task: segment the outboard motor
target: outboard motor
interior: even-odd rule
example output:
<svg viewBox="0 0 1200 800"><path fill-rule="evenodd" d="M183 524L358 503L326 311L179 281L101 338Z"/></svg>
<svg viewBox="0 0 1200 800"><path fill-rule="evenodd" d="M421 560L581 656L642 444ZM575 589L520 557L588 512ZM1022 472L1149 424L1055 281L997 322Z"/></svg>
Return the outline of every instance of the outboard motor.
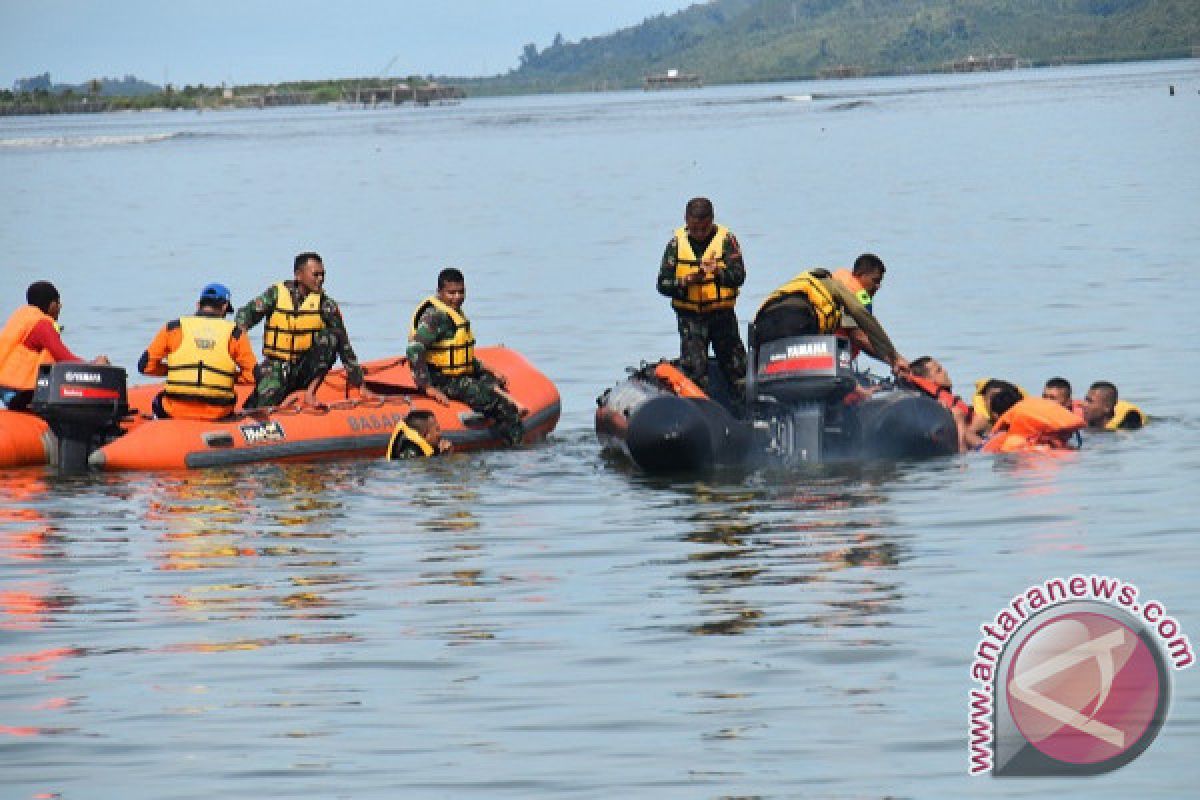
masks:
<svg viewBox="0 0 1200 800"><path fill-rule="evenodd" d="M842 399L856 387L848 341L832 335L797 336L756 344L752 325L749 338L752 343L747 378L747 402L756 420L756 428L766 439L766 451L788 464L821 461L827 435L842 436L843 415Z"/></svg>
<svg viewBox="0 0 1200 800"><path fill-rule="evenodd" d="M73 363L58 363L40 366L30 410L46 420L57 439L57 467L60 474L77 474L87 470L89 453L109 436L118 432L121 419L128 413L126 370L120 367Z"/></svg>

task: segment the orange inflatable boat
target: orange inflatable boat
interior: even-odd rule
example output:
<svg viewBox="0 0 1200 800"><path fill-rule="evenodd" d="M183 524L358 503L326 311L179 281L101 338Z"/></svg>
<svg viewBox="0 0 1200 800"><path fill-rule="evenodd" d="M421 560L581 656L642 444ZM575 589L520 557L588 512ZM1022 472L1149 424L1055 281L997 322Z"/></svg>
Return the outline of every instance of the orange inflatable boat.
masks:
<svg viewBox="0 0 1200 800"><path fill-rule="evenodd" d="M332 371L316 394L321 406L280 408L244 413L229 422L150 418L151 399L162 389L160 384L133 386L127 391L131 415L122 424L122 433L90 454L91 467L106 470L157 470L210 467L264 461L307 461L351 457L382 457L396 422L416 408L433 412L456 452L500 447L501 443L482 418L460 402L442 406L418 391L405 358L394 358L365 363L367 387L380 397L375 401L346 400L344 371ZM560 415L560 397L553 383L516 352L503 347L477 348L476 355L489 369L506 380L509 394L529 412L524 418L525 442L540 440L555 428ZM32 413L0 411L0 467L46 464L54 457L56 438L45 421ZM239 404L252 387L239 386Z"/></svg>

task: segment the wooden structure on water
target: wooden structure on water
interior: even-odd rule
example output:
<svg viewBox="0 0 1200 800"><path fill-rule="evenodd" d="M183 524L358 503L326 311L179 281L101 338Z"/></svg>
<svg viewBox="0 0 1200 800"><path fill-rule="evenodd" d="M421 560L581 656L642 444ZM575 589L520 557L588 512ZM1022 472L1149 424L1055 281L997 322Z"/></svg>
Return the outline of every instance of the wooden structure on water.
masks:
<svg viewBox="0 0 1200 800"><path fill-rule="evenodd" d="M399 82L391 85L358 87L343 90L341 97L343 103L370 107L382 105L400 105L406 103L425 105L456 102L466 97L466 92L459 87L447 86L432 82L417 87L406 82Z"/></svg>
<svg viewBox="0 0 1200 800"><path fill-rule="evenodd" d="M941 68L941 72L958 73L985 72L1009 70L1015 70L1021 66L1019 58L1012 54L991 54L984 56L969 55L965 58L944 62Z"/></svg>
<svg viewBox="0 0 1200 800"><path fill-rule="evenodd" d="M839 79L856 78L865 76L865 70L862 66L848 65L836 65L823 68L818 71L818 78L823 80L830 79Z"/></svg>
<svg viewBox="0 0 1200 800"><path fill-rule="evenodd" d="M644 79L644 90L653 90L677 88L698 88L704 85L699 75L691 73L682 73L677 69L668 69L665 73L648 75Z"/></svg>

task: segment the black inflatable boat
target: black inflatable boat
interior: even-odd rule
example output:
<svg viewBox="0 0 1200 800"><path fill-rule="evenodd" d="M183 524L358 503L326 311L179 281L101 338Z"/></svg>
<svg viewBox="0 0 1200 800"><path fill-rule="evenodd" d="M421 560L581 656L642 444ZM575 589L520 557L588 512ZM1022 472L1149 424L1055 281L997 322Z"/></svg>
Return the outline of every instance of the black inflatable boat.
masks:
<svg viewBox="0 0 1200 800"><path fill-rule="evenodd" d="M834 336L801 336L769 342L750 350L744 415L734 416L730 403L702 396L681 396L677 386L661 379L656 364L642 365L599 397L594 426L603 445L622 452L640 468L651 473L686 472L731 466L790 465L821 462L920 459L957 452L958 437L954 420L947 409L923 393L885 383L869 382L855 372L846 341Z"/></svg>

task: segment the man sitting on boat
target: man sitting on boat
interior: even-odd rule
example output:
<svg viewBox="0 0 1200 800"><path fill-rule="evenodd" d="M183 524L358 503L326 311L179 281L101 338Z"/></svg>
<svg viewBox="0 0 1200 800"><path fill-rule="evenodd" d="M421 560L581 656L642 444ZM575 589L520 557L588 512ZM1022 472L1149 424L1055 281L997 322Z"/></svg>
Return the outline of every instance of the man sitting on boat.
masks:
<svg viewBox="0 0 1200 800"><path fill-rule="evenodd" d="M758 310L754 319L756 344L797 336L835 333L841 325L843 314L849 315L858 325L866 339L868 352L889 365L898 374L908 374L909 364L897 351L883 327L863 305L855 293L834 278L827 270L818 268L798 274L771 294Z"/></svg>
<svg viewBox="0 0 1200 800"><path fill-rule="evenodd" d="M486 369L474 354L475 341L468 318L461 311L465 298L465 278L459 269L447 268L438 273L437 292L421 302L413 314L407 356L416 386L443 406L451 399L460 401L487 418L498 436L509 445L519 444L523 437L519 406L504 392L505 380Z"/></svg>
<svg viewBox="0 0 1200 800"><path fill-rule="evenodd" d="M256 369L257 386L245 403L246 409L277 406L294 391L305 390L309 404L316 403L313 395L338 356L345 368L347 387L359 388L364 400L375 396L364 387L364 372L351 345L338 304L322 290L326 272L321 256L314 252L303 252L294 258L294 279L273 285L237 312L234 322L245 332L266 318L263 345L263 360Z"/></svg>
<svg viewBox="0 0 1200 800"><path fill-rule="evenodd" d="M442 438L440 426L433 412L419 409L409 412L396 426L388 445L386 456L387 460L401 460L425 458L450 452L452 445L448 440Z"/></svg>
<svg viewBox="0 0 1200 800"><path fill-rule="evenodd" d="M32 400L39 366L43 364L78 362L84 361L65 346L60 335L60 327L57 322L62 306L60 294L54 285L47 281L36 281L27 288L26 296L27 304L14 311L0 332L0 403L10 410L25 410ZM98 365L109 365L109 359L102 354L89 362Z"/></svg>
<svg viewBox="0 0 1200 800"><path fill-rule="evenodd" d="M194 315L169 321L158 332L137 365L141 374L167 376L165 389L154 398L152 405L156 418L217 420L230 415L236 403L235 383L253 384L256 360L245 332L224 318L233 310L230 290L222 284L212 283L203 288Z"/></svg>

